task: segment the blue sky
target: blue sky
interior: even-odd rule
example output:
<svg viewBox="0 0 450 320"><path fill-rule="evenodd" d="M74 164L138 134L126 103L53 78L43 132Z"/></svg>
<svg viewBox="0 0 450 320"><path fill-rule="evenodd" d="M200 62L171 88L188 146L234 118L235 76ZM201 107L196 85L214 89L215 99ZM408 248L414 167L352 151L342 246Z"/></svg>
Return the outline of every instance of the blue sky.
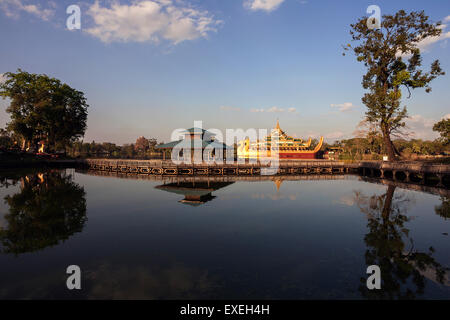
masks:
<svg viewBox="0 0 450 320"><path fill-rule="evenodd" d="M46 74L58 78L86 94L90 108L85 141L131 143L140 135L168 141L173 129L193 126L194 120L202 120L205 128L272 128L278 118L283 129L292 135L303 137L323 135L330 141L351 136L363 115L361 79L365 68L350 55L342 56L342 45L350 42L349 25L366 14L366 8L372 4L379 5L382 14L389 14L401 9L408 11L424 9L433 21L443 21L447 24L441 37L423 45L424 66L428 67L432 60L439 59L447 75L434 81L431 95L421 90L413 92L412 98L403 100L410 113L409 130L419 138L435 138L431 125L450 112L450 1L422 1L226 0L85 1L53 1L0 0L0 74L21 68L29 72ZM67 30L66 25L66 7L76 3L81 9L81 30ZM0 101L0 128L9 120L5 110L8 101Z"/></svg>

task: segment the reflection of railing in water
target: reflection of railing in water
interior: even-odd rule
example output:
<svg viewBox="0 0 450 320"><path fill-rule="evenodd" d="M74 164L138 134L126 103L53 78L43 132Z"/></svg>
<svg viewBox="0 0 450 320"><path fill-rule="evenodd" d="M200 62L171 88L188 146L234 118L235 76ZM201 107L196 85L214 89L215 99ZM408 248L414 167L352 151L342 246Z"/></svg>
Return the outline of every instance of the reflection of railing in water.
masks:
<svg viewBox="0 0 450 320"><path fill-rule="evenodd" d="M86 168L91 170L113 172L142 174L153 175L165 175L169 176L182 175L210 175L217 176L234 175L238 176L243 175L261 175L262 168L270 168L270 164L252 163L214 164L187 164L175 165L172 161L122 160L96 159L86 159L84 163ZM354 172L358 169L357 165L343 162L317 160L313 161L280 161L276 172L281 175L312 174L337 174Z"/></svg>
<svg viewBox="0 0 450 320"><path fill-rule="evenodd" d="M430 186L419 184L409 182L409 183L396 180L397 181L387 179L383 179L367 177L361 177L361 180L372 183L376 183L386 185L390 185L404 189L423 192L427 193L446 197L450 197L450 189L442 188L434 186Z"/></svg>
<svg viewBox="0 0 450 320"><path fill-rule="evenodd" d="M291 175L261 176L263 175L243 176L229 175L217 176L183 175L176 175L172 176L124 173L104 171L86 170L77 170L77 172L85 173L92 175L106 177L112 177L124 179L145 180L158 181L166 183L177 182L194 182L199 181L222 182L231 182L244 181L248 182L269 181L275 181L279 180L286 181L333 180L341 180L350 179L350 177L358 176L362 181L387 185L392 185L404 189L419 191L441 196L450 197L450 189L433 186L429 186L410 182L408 183L396 180L396 181L387 179L373 178L364 176L340 174L313 174Z"/></svg>
<svg viewBox="0 0 450 320"><path fill-rule="evenodd" d="M264 176L260 175L248 176L238 176L234 175L214 176L186 175L156 175L123 173L103 171L87 170L77 170L77 172L86 173L90 175L128 179L141 180L164 181L174 182L179 181L198 181L225 182L246 181L250 182L265 181L272 181L276 180L291 181L320 180L342 180L347 178L347 175L330 174L290 175Z"/></svg>
<svg viewBox="0 0 450 320"><path fill-rule="evenodd" d="M157 189L179 193L183 193L185 197L181 202L186 204L195 205L199 205L215 198L211 192L238 181L253 182L269 181L274 183L278 191L282 183L286 181L326 180L340 180L347 179L349 175L326 174L294 175L286 175L264 176L259 175L249 176L226 175L220 176L184 175L158 175L123 173L103 171L85 170L77 170L77 172L84 173L91 175L123 179L144 180L156 181L164 184L156 186ZM198 192L203 192L200 196Z"/></svg>

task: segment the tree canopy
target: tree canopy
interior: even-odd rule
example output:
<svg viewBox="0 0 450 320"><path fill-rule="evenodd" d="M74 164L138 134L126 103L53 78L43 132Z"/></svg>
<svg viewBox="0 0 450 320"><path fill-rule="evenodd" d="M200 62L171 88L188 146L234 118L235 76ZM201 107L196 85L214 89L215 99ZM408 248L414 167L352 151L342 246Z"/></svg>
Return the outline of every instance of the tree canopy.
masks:
<svg viewBox="0 0 450 320"><path fill-rule="evenodd" d="M4 74L7 80L0 85L0 97L9 98L11 102L6 111L10 114L11 120L6 127L23 139L23 144L34 145L40 141L44 141L54 150L76 140L84 135L87 125L87 113L88 105L83 92L74 89L57 79L51 78L44 74L31 74L20 69L15 73L8 72Z"/></svg>
<svg viewBox="0 0 450 320"><path fill-rule="evenodd" d="M445 145L449 145L450 143L450 118L446 118L448 119L443 119L440 121L434 124L433 129L433 131L436 131L440 133L440 139L444 144Z"/></svg>
<svg viewBox="0 0 450 320"><path fill-rule="evenodd" d="M419 43L427 38L440 36L441 32L441 22L431 23L424 11L407 13L403 9L392 15L383 15L379 29L370 29L367 23L367 17L360 18L355 24L351 24L350 34L355 45L348 44L344 49L353 51L359 62L363 62L368 72L363 76L362 85L368 92L363 96L362 101L367 107L366 118L369 122L376 123L382 132L384 144L390 160L395 160L396 151L391 139L391 134L398 132L405 124L404 120L407 116L407 110L405 106L401 107L402 87L406 88L410 95L412 89L425 88L426 92L431 92L430 82L440 75L444 75L438 60L432 62L430 70L426 73L422 68L422 58Z"/></svg>

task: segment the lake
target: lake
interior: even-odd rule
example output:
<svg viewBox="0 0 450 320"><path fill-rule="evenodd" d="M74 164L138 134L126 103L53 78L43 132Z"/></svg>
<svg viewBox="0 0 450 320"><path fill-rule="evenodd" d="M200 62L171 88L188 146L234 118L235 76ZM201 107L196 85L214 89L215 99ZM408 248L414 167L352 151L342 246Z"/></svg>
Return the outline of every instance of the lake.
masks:
<svg viewBox="0 0 450 320"><path fill-rule="evenodd" d="M450 209L449 190L442 189L434 193L412 190L406 186L365 180L354 175L247 178L196 179L137 176L110 176L68 169L63 170L0 172L0 299L381 299L450 299L450 271ZM66 267L77 264L81 270L81 290L68 290L66 286ZM381 290L368 290L366 284L368 265L379 265L381 272Z"/></svg>

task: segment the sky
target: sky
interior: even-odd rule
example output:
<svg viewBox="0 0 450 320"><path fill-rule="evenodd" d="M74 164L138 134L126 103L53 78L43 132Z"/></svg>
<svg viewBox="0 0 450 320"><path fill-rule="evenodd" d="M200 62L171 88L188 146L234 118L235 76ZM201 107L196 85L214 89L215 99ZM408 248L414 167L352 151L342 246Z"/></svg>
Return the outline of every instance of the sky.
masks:
<svg viewBox="0 0 450 320"><path fill-rule="evenodd" d="M392 14L401 9L408 11L424 10L433 22L443 21L443 35L421 44L424 65L427 70L432 60L439 59L446 75L433 81L431 94L419 89L412 92L411 98L401 101L409 110L408 131L414 138L433 139L438 135L431 130L434 123L450 115L450 2L437 0L426 1L266 0L182 0L51 1L0 0L0 82L4 72L22 70L54 77L85 93L89 106L88 126L84 141L133 143L139 135L168 142L174 129L192 127L196 120L203 121L203 129L273 128L278 118L282 128L290 135L303 138L324 136L328 142L353 136L357 125L364 117L365 108L361 101L364 91L360 84L365 67L351 55L342 56L342 46L350 42L350 24L365 15L369 5L379 5L382 14ZM78 5L81 13L80 29L69 30L66 22L74 11L66 11L70 5ZM0 99L0 127L4 127L10 118L5 111L9 101Z"/></svg>

